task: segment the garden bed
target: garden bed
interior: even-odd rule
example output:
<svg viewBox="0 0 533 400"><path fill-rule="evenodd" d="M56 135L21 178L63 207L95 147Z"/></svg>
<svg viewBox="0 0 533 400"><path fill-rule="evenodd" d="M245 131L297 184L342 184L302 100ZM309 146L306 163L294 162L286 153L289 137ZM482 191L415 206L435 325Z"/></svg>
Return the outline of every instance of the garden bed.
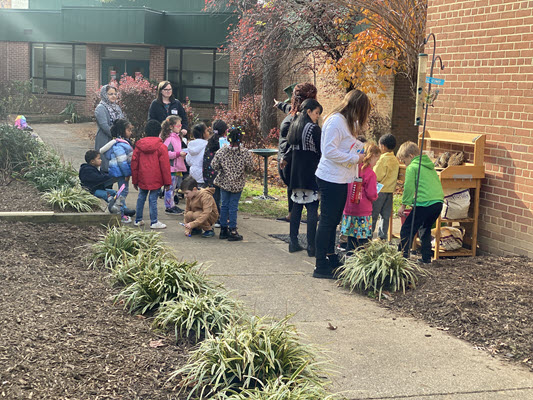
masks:
<svg viewBox="0 0 533 400"><path fill-rule="evenodd" d="M478 349L499 355L511 361L526 365L533 371L533 260L523 257L480 256L451 259L441 259L427 267L430 275L423 277L415 290L411 290L403 294L399 293L389 294L380 303L401 314L413 316L424 320L432 326L450 333L475 345Z"/></svg>
<svg viewBox="0 0 533 400"><path fill-rule="evenodd" d="M94 227L83 228L61 224L6 223L0 220L0 274L3 278L2 291L2 311L0 319L0 398L36 398L177 399L172 388L164 385L170 373L185 362L186 347L173 345L174 339L160 336L150 328L150 322L143 318L135 318L122 309L121 305L113 305L112 297L117 291L111 288L104 272L88 269L85 259L90 250L78 246L94 242L102 231ZM28 202L6 208L11 211L27 209ZM4 208L6 187L1 188ZM11 193L11 199L18 199L15 193ZM20 186L8 187L10 191Z"/></svg>

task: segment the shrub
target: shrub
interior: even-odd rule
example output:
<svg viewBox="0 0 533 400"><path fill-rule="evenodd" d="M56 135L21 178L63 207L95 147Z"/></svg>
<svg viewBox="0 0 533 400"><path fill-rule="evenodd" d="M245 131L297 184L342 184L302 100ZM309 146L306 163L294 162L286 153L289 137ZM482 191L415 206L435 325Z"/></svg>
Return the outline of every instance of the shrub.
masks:
<svg viewBox="0 0 533 400"><path fill-rule="evenodd" d="M33 113L40 111L38 100L33 91L33 82L30 80L26 81L15 81L3 82L0 86L0 119L6 119L8 114L22 114L29 111Z"/></svg>
<svg viewBox="0 0 533 400"><path fill-rule="evenodd" d="M28 180L41 192L48 191L65 187L75 187L80 185L78 174L72 167L70 163L66 164L62 163L58 155L53 152L49 149L42 147L38 154L32 154L29 156L30 164L24 169L23 174L24 178Z"/></svg>
<svg viewBox="0 0 533 400"><path fill-rule="evenodd" d="M101 239L92 246L92 253L90 267L94 268L99 267L102 262L104 268L113 269L124 260L128 261L130 257L133 257L132 262L141 252L144 253L142 260L149 262L150 257L146 255L152 253L161 255L166 253L161 241L160 234L155 232L139 230L133 230L127 227L120 226L109 228L105 234L101 235ZM139 263L139 268L142 268L147 263ZM126 263L126 269L130 265ZM127 284L132 282L123 282Z"/></svg>
<svg viewBox="0 0 533 400"><path fill-rule="evenodd" d="M91 212L100 207L100 200L90 193L80 187L71 187L65 186L58 189L54 189L42 195L43 199L53 206L63 210L73 210L77 212Z"/></svg>
<svg viewBox="0 0 533 400"><path fill-rule="evenodd" d="M395 292L401 290L405 293L406 287L411 286L414 288L418 280L417 274L428 274L425 270L419 266L414 262L404 258L401 253L387 243L382 241L373 241L368 243L365 247L354 253L354 255L347 258L344 265L339 268L338 278L342 286L349 288L352 292L355 289L376 291L381 299L383 288Z"/></svg>
<svg viewBox="0 0 533 400"><path fill-rule="evenodd" d="M135 275L135 281L120 292L115 298L115 302L124 301L124 308L128 308L130 312L143 314L150 310L156 309L162 303L175 299L181 295L189 293L200 294L205 293L213 289L213 287L206 277L200 273L197 263L182 262L170 257L160 258L156 259Z"/></svg>
<svg viewBox="0 0 533 400"><path fill-rule="evenodd" d="M160 245L153 245L150 247L142 248L136 255L123 251L118 255L118 259L115 263L110 263L111 276L114 284L126 286L135 282L137 276L140 271L150 267L155 262L160 262L159 259L166 257L171 257L166 250L162 250Z"/></svg>
<svg viewBox="0 0 533 400"><path fill-rule="evenodd" d="M188 387L192 388L188 398L195 396L202 399L218 394L237 394L244 390L257 388L261 389L277 379L284 381L292 381L298 384L310 383L321 384L318 354L313 346L301 344L294 326L287 324L287 319L269 323L263 318L253 317L244 323L232 325L219 336L210 337L200 343L199 347L191 353L188 364L171 374L170 380L182 376L180 393Z"/></svg>
<svg viewBox="0 0 533 400"><path fill-rule="evenodd" d="M154 321L154 325L163 328L173 327L177 341L180 338L193 338L197 341L210 335L214 335L222 333L229 325L239 319L243 315L242 306L225 292L219 291L214 291L199 295L187 293L182 294L177 301L171 301L162 304Z"/></svg>
<svg viewBox="0 0 533 400"><path fill-rule="evenodd" d="M9 125L0 125L0 169L5 171L20 172L30 164L29 156L33 154L40 154L43 144L34 137L28 132L19 129Z"/></svg>

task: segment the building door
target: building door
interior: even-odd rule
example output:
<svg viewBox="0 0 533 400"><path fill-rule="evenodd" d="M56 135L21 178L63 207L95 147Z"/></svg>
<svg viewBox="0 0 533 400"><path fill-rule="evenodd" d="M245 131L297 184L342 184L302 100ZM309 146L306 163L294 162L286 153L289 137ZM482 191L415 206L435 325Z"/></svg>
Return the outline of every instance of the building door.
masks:
<svg viewBox="0 0 533 400"><path fill-rule="evenodd" d="M102 80L101 84L103 85L107 84L114 78L120 81L120 77L124 74L125 70L125 60L110 59L106 59L101 62L102 67L101 80ZM116 74L113 78L112 76L112 72L115 72Z"/></svg>

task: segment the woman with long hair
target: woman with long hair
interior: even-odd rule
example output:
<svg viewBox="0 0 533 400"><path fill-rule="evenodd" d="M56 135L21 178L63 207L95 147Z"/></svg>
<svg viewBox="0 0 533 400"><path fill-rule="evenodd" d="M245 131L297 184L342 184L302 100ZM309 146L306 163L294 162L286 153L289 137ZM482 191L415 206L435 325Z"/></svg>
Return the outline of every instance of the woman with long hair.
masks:
<svg viewBox="0 0 533 400"><path fill-rule="evenodd" d="M100 91L100 102L95 109L95 116L98 128L95 140L95 150L100 151L100 149L113 139L111 128L116 120L124 118L124 114L117 103L118 97L117 89L113 86L109 85L104 85ZM101 171L108 173L109 161L106 157L102 157Z"/></svg>
<svg viewBox="0 0 533 400"><path fill-rule="evenodd" d="M358 164L362 162L364 158L363 143L357 139L358 135L362 134L367 124L371 107L370 101L366 94L358 90L353 90L346 94L341 103L335 107L326 119L322 129L321 146L321 158L316 172L317 182L321 198L320 217L316 237L316 264L313 276L317 278L333 279L335 269L340 265L338 257L335 251L335 243L336 229L341 220L347 195L348 184L353 182L358 176Z"/></svg>
<svg viewBox="0 0 533 400"><path fill-rule="evenodd" d="M290 173L289 188L293 203L290 221L290 234L289 253L303 250L298 241L299 229L303 207L307 208L307 248L308 256L315 257L315 240L319 201L318 196L318 187L316 181L315 174L320 158L320 150L321 130L317 123L323 109L319 102L314 99L307 99L301 104L299 112L289 128L287 139L292 156Z"/></svg>
<svg viewBox="0 0 533 400"><path fill-rule="evenodd" d="M157 98L153 100L150 106L148 116L148 120L154 119L162 123L170 116L179 116L181 119L182 127L181 129L183 134L187 134L188 124L188 119L185 110L180 102L174 97L171 83L168 81L161 81L157 87Z"/></svg>

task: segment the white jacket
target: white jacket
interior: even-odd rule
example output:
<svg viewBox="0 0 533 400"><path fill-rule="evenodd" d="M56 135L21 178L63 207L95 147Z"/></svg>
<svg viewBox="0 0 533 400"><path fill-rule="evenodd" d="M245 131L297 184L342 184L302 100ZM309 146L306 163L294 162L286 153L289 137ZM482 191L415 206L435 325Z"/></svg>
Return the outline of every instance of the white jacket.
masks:
<svg viewBox="0 0 533 400"><path fill-rule="evenodd" d="M207 140L201 139L194 139L188 143L188 153L185 160L190 167L189 174L199 183L204 183L203 174L203 162L204 152L207 144Z"/></svg>
<svg viewBox="0 0 533 400"><path fill-rule="evenodd" d="M315 174L319 178L328 182L341 184L352 183L358 176L358 170L357 166L360 158L357 152L363 150L364 144L351 135L346 119L341 113L336 113L327 118L322 128L321 145L321 158Z"/></svg>

